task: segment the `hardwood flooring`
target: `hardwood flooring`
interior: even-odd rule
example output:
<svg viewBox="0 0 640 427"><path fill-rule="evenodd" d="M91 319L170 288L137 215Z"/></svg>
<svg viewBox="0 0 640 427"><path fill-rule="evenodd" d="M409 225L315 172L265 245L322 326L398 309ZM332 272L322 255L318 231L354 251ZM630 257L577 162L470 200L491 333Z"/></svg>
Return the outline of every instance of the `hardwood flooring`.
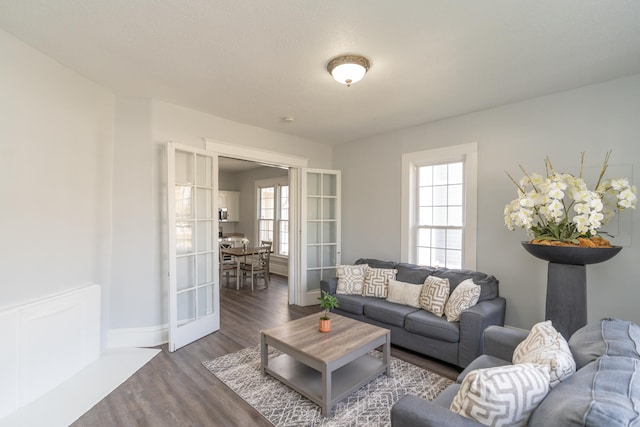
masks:
<svg viewBox="0 0 640 427"><path fill-rule="evenodd" d="M288 298L286 278L273 275L269 288L264 288L261 280L253 293L247 286L238 291L231 285L221 288L221 329L173 353L168 352L166 345L160 347L162 352L75 422L73 427L121 426L272 426L269 422L230 390L203 366L202 362L258 344L260 330L321 311L319 306L303 307L287 305ZM454 379L458 371L453 367L392 346L392 355L450 378Z"/></svg>

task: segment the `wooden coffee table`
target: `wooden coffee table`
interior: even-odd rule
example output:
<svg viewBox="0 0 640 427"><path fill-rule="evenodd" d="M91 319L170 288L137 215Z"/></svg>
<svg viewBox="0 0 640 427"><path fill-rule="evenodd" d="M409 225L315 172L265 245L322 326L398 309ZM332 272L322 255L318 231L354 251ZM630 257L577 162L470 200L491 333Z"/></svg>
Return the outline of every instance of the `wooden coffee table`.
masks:
<svg viewBox="0 0 640 427"><path fill-rule="evenodd" d="M292 321L280 326L261 331L261 368L263 375L269 374L321 406L322 416L327 416L331 411L333 405L383 373L390 377L390 331L386 329L335 314L331 315L331 332L321 333L318 329L319 318L323 315L319 313ZM268 345L284 353L272 359L268 360ZM382 359L368 354L372 350L382 347Z"/></svg>

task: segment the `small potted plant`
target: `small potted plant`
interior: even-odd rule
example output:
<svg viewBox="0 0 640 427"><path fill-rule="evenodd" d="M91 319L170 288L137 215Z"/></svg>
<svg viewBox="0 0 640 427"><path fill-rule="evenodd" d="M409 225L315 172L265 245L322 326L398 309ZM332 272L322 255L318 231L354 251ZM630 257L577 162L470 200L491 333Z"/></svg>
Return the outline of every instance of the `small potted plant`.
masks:
<svg viewBox="0 0 640 427"><path fill-rule="evenodd" d="M329 313L331 310L339 306L338 301L336 297L330 294L325 291L322 291L322 296L317 299L320 301L320 305L324 310L324 315L320 318L319 327L319 332L329 332L331 329L331 325Z"/></svg>

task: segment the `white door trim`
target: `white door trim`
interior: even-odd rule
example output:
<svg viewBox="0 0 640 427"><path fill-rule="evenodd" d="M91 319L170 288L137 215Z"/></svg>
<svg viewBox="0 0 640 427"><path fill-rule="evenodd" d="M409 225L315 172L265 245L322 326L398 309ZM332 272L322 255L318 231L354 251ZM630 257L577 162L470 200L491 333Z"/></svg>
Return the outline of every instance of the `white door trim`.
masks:
<svg viewBox="0 0 640 427"><path fill-rule="evenodd" d="M300 169L308 167L309 159L277 152L205 138L205 150L215 152L220 156L252 161L270 166L279 166L289 168L290 219L289 224L290 247L289 260L289 304L302 305L301 296L301 273L299 265L301 231L299 222L296 213L300 210L299 187Z"/></svg>

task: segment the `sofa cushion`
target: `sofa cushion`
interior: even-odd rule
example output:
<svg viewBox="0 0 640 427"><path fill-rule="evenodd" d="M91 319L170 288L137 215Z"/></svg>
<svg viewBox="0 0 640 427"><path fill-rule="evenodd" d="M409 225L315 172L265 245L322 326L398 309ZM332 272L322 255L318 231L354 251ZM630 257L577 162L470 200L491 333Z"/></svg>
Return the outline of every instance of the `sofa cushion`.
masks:
<svg viewBox="0 0 640 427"><path fill-rule="evenodd" d="M369 298L358 295L343 295L335 294L339 304L338 307L342 311L358 315L364 315L364 306Z"/></svg>
<svg viewBox="0 0 640 427"><path fill-rule="evenodd" d="M336 273L338 280L336 291L336 294L357 295L362 295L365 276L368 268L367 264L362 264L358 265L336 265Z"/></svg>
<svg viewBox="0 0 640 427"><path fill-rule="evenodd" d="M418 285L409 283L401 282L393 279L389 279L387 301L399 304L407 305L416 308L420 308L420 297L422 290L422 285Z"/></svg>
<svg viewBox="0 0 640 427"><path fill-rule="evenodd" d="M533 326L526 339L519 344L514 350L513 359L513 364L524 363L534 363L548 366L550 370L550 386L553 388L576 372L576 365L573 356L565 339L553 326L551 320L546 321L539 322Z"/></svg>
<svg viewBox="0 0 640 427"><path fill-rule="evenodd" d="M456 380L459 383L461 383L468 373L474 370L479 369L483 369L511 365L511 362L497 357L486 354L482 354L472 361L458 376Z"/></svg>
<svg viewBox="0 0 640 427"><path fill-rule="evenodd" d="M434 273L437 269L432 267L424 266L420 266L412 264L402 263L398 263L395 267L398 271L396 276L396 280L409 283L419 284L423 284L426 278Z"/></svg>
<svg viewBox="0 0 640 427"><path fill-rule="evenodd" d="M604 318L597 322L593 322L576 331L570 338L568 343L574 357L576 363L577 369L581 369L582 367L603 355L618 356L626 356L640 359L640 326L628 321L619 319Z"/></svg>
<svg viewBox="0 0 640 427"><path fill-rule="evenodd" d="M519 364L476 370L469 373L464 379L450 407L451 411L489 426L526 426L530 416L547 395L549 390L549 376L547 367L534 364Z"/></svg>
<svg viewBox="0 0 640 427"><path fill-rule="evenodd" d="M471 278L476 284L480 286L480 295L478 301L482 301L496 298L499 294L498 281L494 276L472 270L450 269L443 268L435 271L433 274L437 277L447 278L449 280L451 288L451 292L462 282L467 279Z"/></svg>
<svg viewBox="0 0 640 427"><path fill-rule="evenodd" d="M380 298L386 298L388 294L388 283L390 279L395 279L397 270L391 269L373 268L369 267L366 271L362 296L366 296Z"/></svg>
<svg viewBox="0 0 640 427"><path fill-rule="evenodd" d="M454 289L449 298L445 307L445 315L448 322L455 322L459 321L463 311L475 305L478 301L480 293L480 287L474 283L472 279L467 279L461 283Z"/></svg>
<svg viewBox="0 0 640 427"><path fill-rule="evenodd" d="M459 341L460 334L459 327L459 323L454 323L448 322L445 318L437 316L429 312L422 310L418 310L406 315L404 327L406 331L413 333L443 341L455 343Z"/></svg>
<svg viewBox="0 0 640 427"><path fill-rule="evenodd" d="M438 395L433 401L434 403L444 407L449 408L453 400L457 394L460 388L460 384L456 384L454 383L449 386Z"/></svg>
<svg viewBox="0 0 640 427"><path fill-rule="evenodd" d="M445 307L450 293L450 287L448 279L435 277L436 276L428 276L422 286L419 303L421 308L430 312L437 316L443 316Z"/></svg>
<svg viewBox="0 0 640 427"><path fill-rule="evenodd" d="M389 302L383 299L378 299L368 298L364 308L364 312L365 316L371 319L398 327L404 327L405 317L407 314L420 310L415 308L404 305Z"/></svg>
<svg viewBox="0 0 640 427"><path fill-rule="evenodd" d="M390 261L383 261L375 259L371 259L359 258L354 264L358 265L361 264L367 264L369 267L374 268L392 269L396 268L397 263Z"/></svg>
<svg viewBox="0 0 640 427"><path fill-rule="evenodd" d="M533 427L564 426L637 426L640 415L640 360L630 357L610 357L604 356L588 364L578 371L571 377L554 388L531 416L529 425Z"/></svg>

